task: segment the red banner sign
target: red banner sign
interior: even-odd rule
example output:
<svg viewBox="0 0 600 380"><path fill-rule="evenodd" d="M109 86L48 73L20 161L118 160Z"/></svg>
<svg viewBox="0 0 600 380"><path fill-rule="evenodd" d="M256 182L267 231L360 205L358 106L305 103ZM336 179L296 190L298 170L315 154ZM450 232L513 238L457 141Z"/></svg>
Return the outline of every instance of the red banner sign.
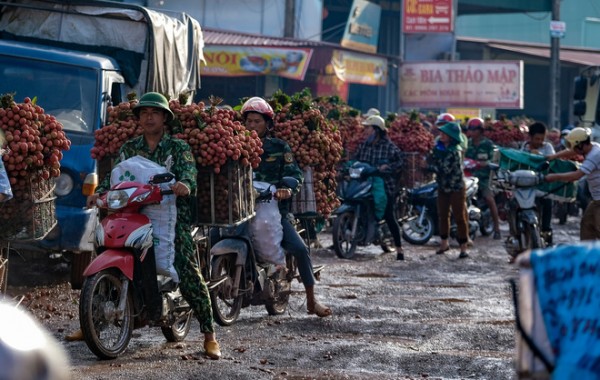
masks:
<svg viewBox="0 0 600 380"><path fill-rule="evenodd" d="M441 33L453 31L453 9L452 0L405 0L403 12L403 33Z"/></svg>

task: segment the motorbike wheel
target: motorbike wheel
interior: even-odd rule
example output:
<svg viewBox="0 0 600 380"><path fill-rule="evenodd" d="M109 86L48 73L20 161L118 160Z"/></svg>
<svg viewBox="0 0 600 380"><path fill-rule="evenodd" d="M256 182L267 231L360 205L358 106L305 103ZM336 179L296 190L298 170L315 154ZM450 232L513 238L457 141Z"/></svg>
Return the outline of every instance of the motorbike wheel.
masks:
<svg viewBox="0 0 600 380"><path fill-rule="evenodd" d="M168 342L179 342L184 340L188 334L190 329L193 313L191 310L181 313L179 317L171 326L167 327L161 327L161 331Z"/></svg>
<svg viewBox="0 0 600 380"><path fill-rule="evenodd" d="M80 324L86 344L95 355L102 359L113 359L119 356L126 349L131 338L134 326L133 309L131 294L126 295L126 303L122 315L118 315L118 308L123 289L119 273L114 270L103 270L90 277L86 278L81 291L79 308Z"/></svg>
<svg viewBox="0 0 600 380"><path fill-rule="evenodd" d="M539 226L535 225L527 224L523 224L520 238L521 246L521 252L528 250L540 248L544 248L540 234Z"/></svg>
<svg viewBox="0 0 600 380"><path fill-rule="evenodd" d="M488 209L481 214L480 227L480 231L482 235L483 236L487 236L491 235L494 231L494 227L492 219L490 210Z"/></svg>
<svg viewBox="0 0 600 380"><path fill-rule="evenodd" d="M424 245L430 240L433 235L434 227L435 222L429 213L426 213L423 219L423 223L421 225L418 220L419 216L418 214L412 216L406 221L402 225L402 234L403 238L411 244L416 245Z"/></svg>
<svg viewBox="0 0 600 380"><path fill-rule="evenodd" d="M344 259L348 259L352 258L356 250L357 245L357 241L351 239L350 233L355 215L351 212L346 212L337 216L334 221L332 230L334 250L337 256Z"/></svg>
<svg viewBox="0 0 600 380"><path fill-rule="evenodd" d="M216 280L224 276L228 277L225 281L211 291L210 293L214 319L220 326L230 326L239 316L242 304L243 293L238 293L237 297L233 297L232 293L234 281L235 265L235 256L232 254L215 256L212 262L211 269L212 279Z"/></svg>

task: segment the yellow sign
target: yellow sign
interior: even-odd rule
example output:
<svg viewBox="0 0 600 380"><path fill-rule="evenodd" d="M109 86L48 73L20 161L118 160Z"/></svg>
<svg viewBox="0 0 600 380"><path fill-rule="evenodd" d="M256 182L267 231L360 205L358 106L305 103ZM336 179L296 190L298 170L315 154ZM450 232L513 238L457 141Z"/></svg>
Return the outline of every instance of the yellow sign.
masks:
<svg viewBox="0 0 600 380"><path fill-rule="evenodd" d="M331 63L337 77L343 82L382 86L387 83L387 59L363 54L345 51L335 50L332 56Z"/></svg>
<svg viewBox="0 0 600 380"><path fill-rule="evenodd" d="M481 118L481 110L477 108L449 108L445 111L451 114L455 117L457 121L464 125L472 118Z"/></svg>
<svg viewBox="0 0 600 380"><path fill-rule="evenodd" d="M223 76L228 77L243 76L266 75L275 75L292 79L303 80L312 55L312 49L294 48L266 48L239 46L226 46L213 45L209 46L205 46L203 51L206 62L201 68L201 75L206 76Z"/></svg>

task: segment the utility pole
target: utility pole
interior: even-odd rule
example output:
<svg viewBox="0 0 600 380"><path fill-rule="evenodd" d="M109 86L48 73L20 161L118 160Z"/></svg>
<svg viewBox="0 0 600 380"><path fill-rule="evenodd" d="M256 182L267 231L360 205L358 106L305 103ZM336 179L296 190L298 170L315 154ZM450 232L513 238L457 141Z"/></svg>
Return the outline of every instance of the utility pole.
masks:
<svg viewBox="0 0 600 380"><path fill-rule="evenodd" d="M295 0L285 0L285 16L284 33L284 37L288 37L291 38L295 37Z"/></svg>
<svg viewBox="0 0 600 380"><path fill-rule="evenodd" d="M551 35L551 54L550 77L551 78L550 89L551 96L550 101L550 109L549 128L561 129L560 124L560 41L560 37ZM552 21L560 21L560 0L553 0L552 9Z"/></svg>

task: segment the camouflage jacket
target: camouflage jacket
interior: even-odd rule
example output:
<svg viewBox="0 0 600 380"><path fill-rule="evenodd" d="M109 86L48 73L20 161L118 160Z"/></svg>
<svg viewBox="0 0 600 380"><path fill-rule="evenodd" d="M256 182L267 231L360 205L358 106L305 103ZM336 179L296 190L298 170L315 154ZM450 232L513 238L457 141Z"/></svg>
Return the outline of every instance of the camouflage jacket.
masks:
<svg viewBox="0 0 600 380"><path fill-rule="evenodd" d="M264 153L261 156L261 161L258 168L254 170L254 180L266 182L276 185L280 182L283 177L288 176L297 179L301 185L303 181L303 173L295 161L294 156L288 144L284 141L277 138L267 137L262 139ZM289 201L279 202L280 210L284 216L289 211ZM298 192L300 188L300 185L293 191Z"/></svg>
<svg viewBox="0 0 600 380"><path fill-rule="evenodd" d="M190 195L196 194L197 176L197 171L194 158L190 147L185 141L172 137L168 134L164 134L156 149L152 153L143 136L139 136L124 143L119 152L119 157L115 160L114 165L120 162L137 155L141 156L159 164L163 165L169 156L172 156L173 160L171 171L175 176L176 181L182 182L190 188ZM188 222L190 219L190 197L177 197L178 222ZM110 174L103 179L96 191L97 193L107 191L110 187Z"/></svg>

